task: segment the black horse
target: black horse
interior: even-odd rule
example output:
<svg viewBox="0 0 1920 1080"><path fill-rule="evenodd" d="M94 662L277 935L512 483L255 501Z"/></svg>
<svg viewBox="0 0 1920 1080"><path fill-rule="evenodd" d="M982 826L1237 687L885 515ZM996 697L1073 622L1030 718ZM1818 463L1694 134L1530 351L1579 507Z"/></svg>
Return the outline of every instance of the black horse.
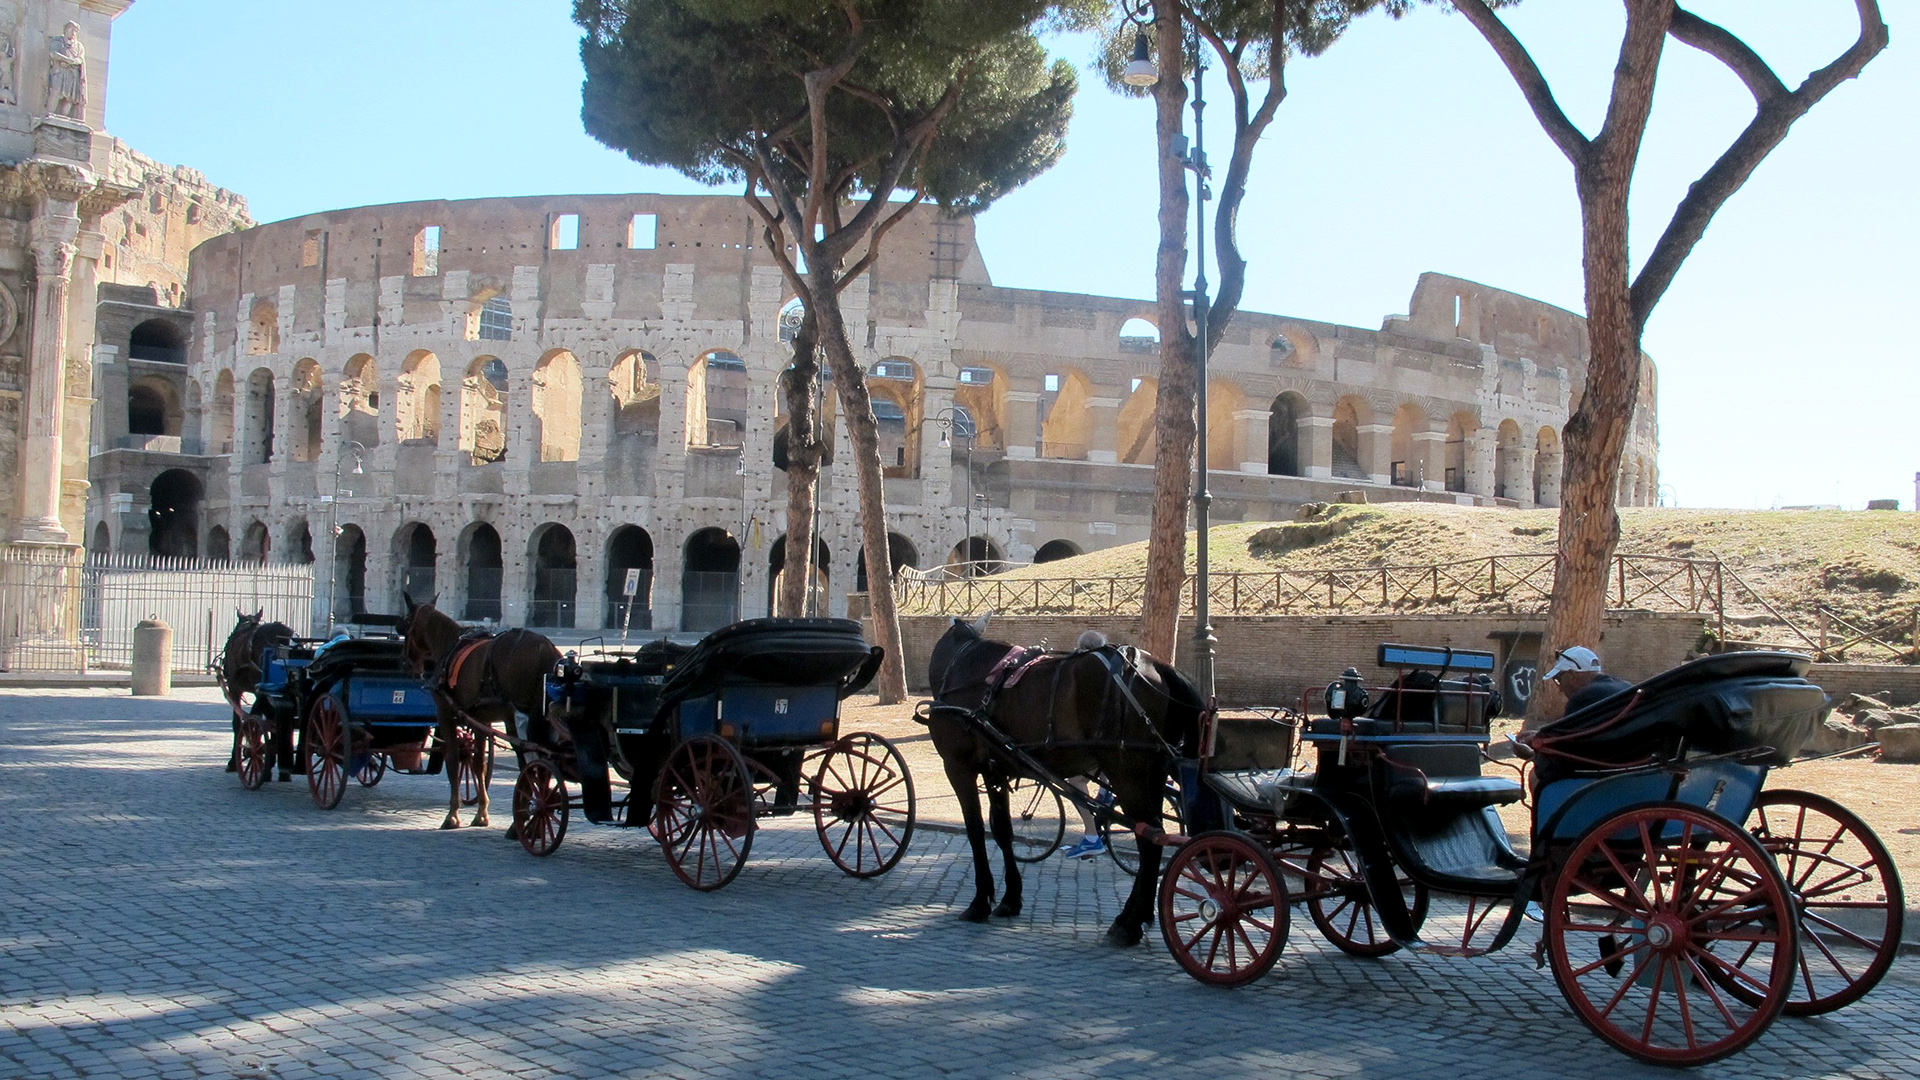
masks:
<svg viewBox="0 0 1920 1080"><path fill-rule="evenodd" d="M1203 702L1195 686L1172 667L1141 652L1107 645L1097 634L1086 635L1075 652L1047 656L1007 686L1008 658L1022 649L983 638L986 618L975 624L956 619L933 649L928 676L936 699L926 722L960 804L974 861L977 894L961 918L982 923L991 915L1014 917L1022 907L1022 882L1014 856L1006 781L1027 771L995 748L968 715L979 715L1055 777L1103 774L1127 820L1159 829L1166 781L1177 757L1196 756ZM1159 845L1143 841L1133 889L1107 936L1116 945L1136 945L1152 920L1161 853ZM979 780L986 779L994 840L1003 854L1006 889L997 908L978 797Z"/></svg>
<svg viewBox="0 0 1920 1080"><path fill-rule="evenodd" d="M280 622L263 622L263 608L250 615L236 611L236 624L222 651L218 673L223 692L232 713L233 744L226 770L233 773L238 770L244 695L255 694L257 707L257 685L263 675L264 655L268 647L289 645L296 636L290 627ZM273 735L269 758L279 760L281 782L288 781L296 766L293 742L293 717L276 711L269 712Z"/></svg>

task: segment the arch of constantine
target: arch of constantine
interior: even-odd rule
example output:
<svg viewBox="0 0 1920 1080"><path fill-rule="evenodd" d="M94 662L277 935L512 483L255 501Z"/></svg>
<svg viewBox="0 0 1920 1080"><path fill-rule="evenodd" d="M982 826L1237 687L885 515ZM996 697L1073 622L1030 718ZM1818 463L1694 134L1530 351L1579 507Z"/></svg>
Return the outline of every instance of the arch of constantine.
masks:
<svg viewBox="0 0 1920 1080"><path fill-rule="evenodd" d="M141 466L94 479L86 531L93 548L331 564L334 611L393 610L403 588L463 616L590 632L608 626L701 629L764 612L784 554L777 376L788 362L793 305L750 212L738 197L633 195L509 198L398 204L320 213L214 237L192 251L183 312L118 345L154 360L96 411L96 442L146 432ZM842 297L869 378L881 431L895 563L925 568L966 559L1040 561L1146 538L1152 487L1151 420L1159 354L1152 302L996 287L974 242L973 224L927 210L897 226L878 265ZM1295 506L1359 489L1370 497L1522 506L1557 505L1561 430L1584 374L1585 327L1573 313L1472 282L1427 273L1416 284L1408 312L1372 330L1250 312L1236 316L1211 361L1210 463L1215 522L1290 517ZM836 613L863 583L845 425L836 425L835 461L822 475L823 596ZM1622 503L1651 504L1657 486L1654 378L1650 361L1620 483Z"/></svg>

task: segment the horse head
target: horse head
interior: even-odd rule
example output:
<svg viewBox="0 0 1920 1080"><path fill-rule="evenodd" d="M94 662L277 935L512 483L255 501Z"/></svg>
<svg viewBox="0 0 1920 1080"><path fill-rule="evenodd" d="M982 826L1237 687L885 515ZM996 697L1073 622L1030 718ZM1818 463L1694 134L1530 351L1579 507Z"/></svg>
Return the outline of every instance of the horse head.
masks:
<svg viewBox="0 0 1920 1080"><path fill-rule="evenodd" d="M460 636L460 628L452 618L439 611L430 603L415 603L409 595L402 594L408 608L398 629L404 640L404 655L409 668L417 675L425 675Z"/></svg>
<svg viewBox="0 0 1920 1080"><path fill-rule="evenodd" d="M948 630L933 647L929 662L929 684L937 696L949 685L956 687L969 685L968 671L957 670L960 660L987 639L983 636L991 614L984 614L976 620L952 619Z"/></svg>

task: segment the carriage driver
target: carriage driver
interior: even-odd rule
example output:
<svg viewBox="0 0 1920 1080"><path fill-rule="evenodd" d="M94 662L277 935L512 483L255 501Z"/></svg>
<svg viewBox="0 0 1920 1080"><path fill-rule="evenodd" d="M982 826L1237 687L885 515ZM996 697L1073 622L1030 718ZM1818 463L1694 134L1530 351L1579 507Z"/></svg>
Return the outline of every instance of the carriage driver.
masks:
<svg viewBox="0 0 1920 1080"><path fill-rule="evenodd" d="M1566 705L1562 715L1569 715L1631 687L1629 683L1604 673L1600 657L1591 649L1581 646L1573 646L1560 651L1553 665L1541 677L1552 680L1566 698Z"/></svg>

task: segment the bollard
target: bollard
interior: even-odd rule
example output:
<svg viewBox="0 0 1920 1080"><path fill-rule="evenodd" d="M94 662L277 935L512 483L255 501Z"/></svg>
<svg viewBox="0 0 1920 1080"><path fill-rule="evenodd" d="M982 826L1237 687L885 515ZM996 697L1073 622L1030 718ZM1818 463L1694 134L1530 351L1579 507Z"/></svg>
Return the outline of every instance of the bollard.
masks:
<svg viewBox="0 0 1920 1080"><path fill-rule="evenodd" d="M139 622L134 629L131 669L131 691L134 696L169 696L171 688L171 659L173 632L168 624L154 617Z"/></svg>

